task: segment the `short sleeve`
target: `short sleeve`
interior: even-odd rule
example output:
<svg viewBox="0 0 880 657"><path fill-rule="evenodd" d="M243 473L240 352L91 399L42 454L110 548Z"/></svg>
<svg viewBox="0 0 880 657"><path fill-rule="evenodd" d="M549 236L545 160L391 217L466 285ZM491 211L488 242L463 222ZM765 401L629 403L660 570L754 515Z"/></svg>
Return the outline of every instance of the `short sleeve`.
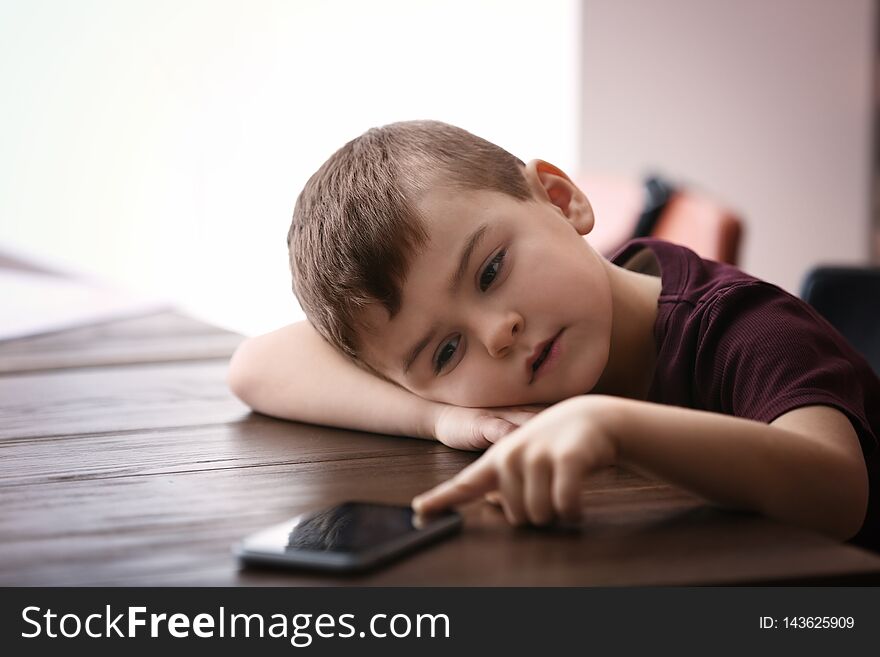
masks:
<svg viewBox="0 0 880 657"><path fill-rule="evenodd" d="M773 285L759 281L749 281L732 286L720 292L709 302L703 317L695 365L695 394L707 409L768 423L795 408L813 405L826 405L840 410L850 419L857 433L866 457L877 448L876 426L872 426L870 414L874 405L880 404L880 383L866 362L833 327L804 302Z"/></svg>

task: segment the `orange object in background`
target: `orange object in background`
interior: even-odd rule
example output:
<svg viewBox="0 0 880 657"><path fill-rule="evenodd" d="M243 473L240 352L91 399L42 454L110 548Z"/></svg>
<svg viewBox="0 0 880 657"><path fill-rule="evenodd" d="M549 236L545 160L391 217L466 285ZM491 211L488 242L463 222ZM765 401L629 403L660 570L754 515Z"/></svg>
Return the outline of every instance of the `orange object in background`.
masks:
<svg viewBox="0 0 880 657"><path fill-rule="evenodd" d="M596 217L596 227L586 238L598 251L607 256L612 255L623 243L636 236L650 236L686 246L702 257L737 265L743 231L742 222L733 211L709 196L686 188L672 188L649 232L642 235L636 235L636 230L647 204L654 203L648 196L646 185L635 179L620 176L583 175L575 177L575 182L590 200Z"/></svg>

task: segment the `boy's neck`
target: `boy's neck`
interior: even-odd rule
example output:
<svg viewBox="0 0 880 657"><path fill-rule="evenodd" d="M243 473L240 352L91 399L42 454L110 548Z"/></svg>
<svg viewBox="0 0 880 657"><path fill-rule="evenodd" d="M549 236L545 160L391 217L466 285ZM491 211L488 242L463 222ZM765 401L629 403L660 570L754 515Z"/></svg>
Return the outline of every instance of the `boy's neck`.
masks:
<svg viewBox="0 0 880 657"><path fill-rule="evenodd" d="M656 346L654 338L654 327L657 315L661 283L660 277L630 270L605 261L612 297L612 332L608 363L599 381L592 392L645 400L648 394L654 373L656 357Z"/></svg>

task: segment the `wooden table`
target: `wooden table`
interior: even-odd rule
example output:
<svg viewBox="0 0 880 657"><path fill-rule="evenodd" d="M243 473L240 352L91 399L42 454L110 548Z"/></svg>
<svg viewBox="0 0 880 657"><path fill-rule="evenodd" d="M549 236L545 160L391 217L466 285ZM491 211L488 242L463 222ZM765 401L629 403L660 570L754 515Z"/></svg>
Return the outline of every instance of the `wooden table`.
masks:
<svg viewBox="0 0 880 657"><path fill-rule="evenodd" d="M246 534L306 511L349 499L407 503L413 495L452 475L476 456L429 441L369 434L283 421L252 413L231 395L224 383L228 359L241 337L170 312L0 344L0 585L615 585L789 583L875 583L880 581L880 556L753 515L720 511L677 489L613 467L590 480L584 491L585 519L582 530L568 533L510 528L499 511L482 501L464 508L465 530L459 535L376 572L352 578L283 571L241 570L229 548Z"/></svg>

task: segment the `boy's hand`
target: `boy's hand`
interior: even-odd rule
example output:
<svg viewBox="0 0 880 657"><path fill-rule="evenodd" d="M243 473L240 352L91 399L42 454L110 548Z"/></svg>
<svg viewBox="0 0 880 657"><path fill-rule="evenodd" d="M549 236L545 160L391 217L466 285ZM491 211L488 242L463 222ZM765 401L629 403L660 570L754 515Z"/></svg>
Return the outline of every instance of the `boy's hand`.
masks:
<svg viewBox="0 0 880 657"><path fill-rule="evenodd" d="M419 513L429 514L495 491L510 523L517 526L528 521L539 526L558 518L572 522L580 517L580 496L583 478L588 474L616 463L618 447L608 427L613 416L612 407L605 398L597 396L580 396L559 403L491 448L479 459L448 481L413 499L413 509Z"/></svg>
<svg viewBox="0 0 880 657"><path fill-rule="evenodd" d="M439 406L434 419L434 429L433 434L436 439L450 447L466 450L479 450L486 449L499 440L530 420L547 406L536 405L516 407L470 408L444 404Z"/></svg>

